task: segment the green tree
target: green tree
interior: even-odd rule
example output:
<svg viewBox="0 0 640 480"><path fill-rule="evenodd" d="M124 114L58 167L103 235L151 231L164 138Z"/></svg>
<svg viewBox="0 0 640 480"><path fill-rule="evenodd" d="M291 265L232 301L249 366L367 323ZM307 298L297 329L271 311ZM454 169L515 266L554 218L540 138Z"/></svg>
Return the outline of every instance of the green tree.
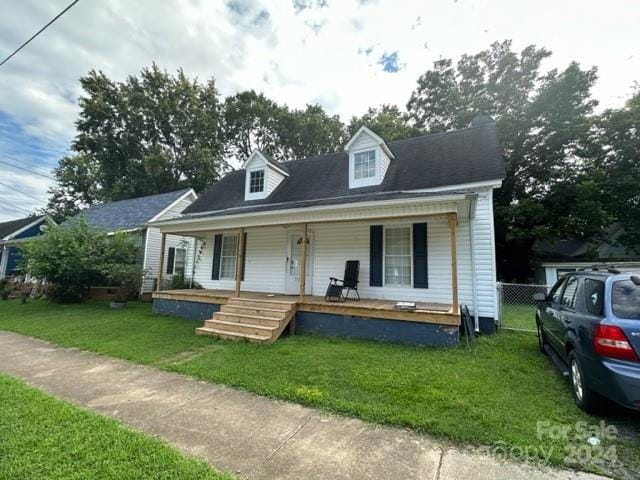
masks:
<svg viewBox="0 0 640 480"><path fill-rule="evenodd" d="M409 123L408 115L402 113L398 107L393 105L384 104L377 108L370 107L365 114L359 117L355 116L352 117L347 128L349 137L355 134L360 127L365 125L388 142L420 135L422 133L420 129L415 127Z"/></svg>
<svg viewBox="0 0 640 480"><path fill-rule="evenodd" d="M26 242L21 245L21 255L22 269L37 278L47 279L48 284L47 295L51 300L63 303L72 303L82 301L91 286L100 284L105 281L109 273L119 267L127 268L134 263L139 248L134 240L126 234L118 234L111 236L104 232L92 228L81 218L76 223L61 225L49 225L46 233Z"/></svg>
<svg viewBox="0 0 640 480"><path fill-rule="evenodd" d="M463 55L456 65L450 59L436 61L433 68L421 76L407 106L409 117L414 126L432 132L465 127L477 113L489 114L495 119L506 166L506 177L495 198L496 234L499 272L503 278L525 278L531 274L531 256L521 252L531 252L536 240L552 237L586 236L602 227L609 218L602 204L593 204L598 188L585 169L585 160L594 152L591 140L595 117L592 112L597 102L591 98L591 89L597 78L596 69L584 70L574 62L562 71L541 72L541 62L552 54L546 49L529 46L519 52L514 52L510 41L504 41L474 55Z"/></svg>
<svg viewBox="0 0 640 480"><path fill-rule="evenodd" d="M203 83L188 78L181 69L173 76L154 64L151 68L144 68L138 76L131 76L123 82L114 82L102 72L91 71L80 80L84 92L79 101L80 113L76 124L77 134L71 146L74 155L62 159L55 173L59 185L50 190L49 210L58 217L72 213L79 207L98 201L116 200L169 191L189 186L200 192L220 177L227 167L224 155L223 113L214 80Z"/></svg>

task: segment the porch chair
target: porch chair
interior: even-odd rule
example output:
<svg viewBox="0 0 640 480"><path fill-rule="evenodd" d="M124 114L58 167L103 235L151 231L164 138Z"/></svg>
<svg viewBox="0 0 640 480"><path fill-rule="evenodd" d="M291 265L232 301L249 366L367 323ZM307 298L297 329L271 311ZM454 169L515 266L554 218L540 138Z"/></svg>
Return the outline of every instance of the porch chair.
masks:
<svg viewBox="0 0 640 480"><path fill-rule="evenodd" d="M357 297L355 300L360 300L358 291L359 273L359 260L349 260L345 262L345 269L343 279L339 279L334 277L330 277L330 281L325 296L325 301L343 302L347 300L351 291L354 291ZM346 289L346 294L343 293Z"/></svg>

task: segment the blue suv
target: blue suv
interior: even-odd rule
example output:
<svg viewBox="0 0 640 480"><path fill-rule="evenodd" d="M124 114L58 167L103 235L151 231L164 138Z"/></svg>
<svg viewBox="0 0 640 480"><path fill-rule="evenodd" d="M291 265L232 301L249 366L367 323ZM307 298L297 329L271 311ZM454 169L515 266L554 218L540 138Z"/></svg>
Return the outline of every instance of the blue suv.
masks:
<svg viewBox="0 0 640 480"><path fill-rule="evenodd" d="M559 279L547 295L538 294L533 297L537 301L536 320L540 350L550 356L554 361L570 378L575 402L583 410L594 413L601 409L603 397L631 409L640 410L640 272L623 272L616 269L595 267L591 269L568 274Z"/></svg>

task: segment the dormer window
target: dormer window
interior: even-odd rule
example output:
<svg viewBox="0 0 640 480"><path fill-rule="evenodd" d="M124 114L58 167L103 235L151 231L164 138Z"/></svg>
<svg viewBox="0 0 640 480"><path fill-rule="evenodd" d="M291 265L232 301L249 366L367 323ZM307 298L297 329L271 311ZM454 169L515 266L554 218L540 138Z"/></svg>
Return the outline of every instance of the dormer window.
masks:
<svg viewBox="0 0 640 480"><path fill-rule="evenodd" d="M376 149L354 153L354 179L357 180L367 179L375 177L377 173L376 162Z"/></svg>
<svg viewBox="0 0 640 480"><path fill-rule="evenodd" d="M249 187L249 193L253 194L256 193L260 193L264 192L265 180L265 173L263 169L259 170L255 170L250 172Z"/></svg>

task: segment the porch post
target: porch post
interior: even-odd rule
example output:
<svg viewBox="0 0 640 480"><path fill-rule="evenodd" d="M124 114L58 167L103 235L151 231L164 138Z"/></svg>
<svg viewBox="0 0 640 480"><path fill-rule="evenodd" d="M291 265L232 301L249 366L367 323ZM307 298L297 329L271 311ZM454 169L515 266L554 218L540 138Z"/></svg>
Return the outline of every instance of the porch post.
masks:
<svg viewBox="0 0 640 480"><path fill-rule="evenodd" d="M242 265L244 261L244 228L241 228L239 233L238 242L238 246L236 256L236 261L235 284L235 298L240 296L242 269Z"/></svg>
<svg viewBox="0 0 640 480"><path fill-rule="evenodd" d="M306 282L306 267L307 245L308 240L307 235L307 230L308 224L304 223L302 226L302 234L301 255L300 276L299 297L299 301L304 301Z"/></svg>
<svg viewBox="0 0 640 480"><path fill-rule="evenodd" d="M451 278L452 300L452 313L456 314L459 312L458 295L457 265L457 242L456 238L457 218L457 213L449 213L448 218L450 237L451 263Z"/></svg>
<svg viewBox="0 0 640 480"><path fill-rule="evenodd" d="M157 278L156 291L162 291L162 283L164 268L165 249L166 241L166 233L162 233L161 237L160 250L160 257L158 277Z"/></svg>

